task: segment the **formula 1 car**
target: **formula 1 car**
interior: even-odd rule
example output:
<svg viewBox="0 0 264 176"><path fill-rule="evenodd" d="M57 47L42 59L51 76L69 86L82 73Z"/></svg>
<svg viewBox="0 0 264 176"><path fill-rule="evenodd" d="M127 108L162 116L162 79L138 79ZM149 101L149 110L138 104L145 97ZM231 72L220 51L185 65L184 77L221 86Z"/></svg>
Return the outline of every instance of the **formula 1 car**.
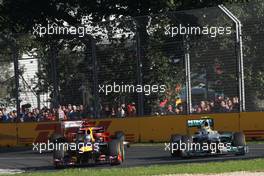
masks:
<svg viewBox="0 0 264 176"><path fill-rule="evenodd" d="M176 135L171 135L170 144L170 152L173 157L179 157L186 158L194 156L204 156L213 155L226 154L245 155L248 151L248 146L246 145L245 136L242 132L220 132L213 130L214 122L212 118L202 117L201 119L193 120L187 120L187 127L189 128L193 127L197 127L198 131L192 136L174 134Z"/></svg>
<svg viewBox="0 0 264 176"><path fill-rule="evenodd" d="M124 161L125 157L125 153L124 142L125 138L123 132L117 132L114 136L110 136L110 134L105 131L104 127L99 127L84 121L70 121L66 122L62 122L62 129L60 134L53 134L52 138L54 146L53 155L53 161L55 168L60 168L68 166L72 166L88 164L96 164L101 162L108 163L112 165L116 165L120 164Z"/></svg>

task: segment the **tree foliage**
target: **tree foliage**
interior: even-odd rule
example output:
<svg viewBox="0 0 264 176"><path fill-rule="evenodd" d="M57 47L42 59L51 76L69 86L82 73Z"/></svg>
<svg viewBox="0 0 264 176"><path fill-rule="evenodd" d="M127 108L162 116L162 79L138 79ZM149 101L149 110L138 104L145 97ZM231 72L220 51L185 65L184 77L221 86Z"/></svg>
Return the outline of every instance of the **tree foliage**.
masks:
<svg viewBox="0 0 264 176"><path fill-rule="evenodd" d="M164 26L169 25L178 25L182 23L194 25L208 25L209 18L202 18L198 19L197 16L204 16L202 9L201 14L184 12L174 13L174 11L194 9L215 6L219 4L225 4L247 2L251 2L246 0L235 1L231 0L204 0L200 1L186 0L168 0L154 1L148 0L128 1L116 0L118 1L104 0L93 1L77 0L69 0L65 1L57 0L44 0L42 1L26 0L12 1L4 1L3 5L0 10L0 30L4 33L30 33L36 24L40 24L44 26L50 23L55 23L63 26L65 21L70 26L80 26L81 22L82 16L90 15L91 24L100 28L100 33L98 37L98 31L94 31L91 35L95 37L97 41L98 62L99 68L102 72L99 72L99 83L106 84L113 81L124 82L135 82L136 74L136 60L137 58L135 49L136 41L136 30L140 38L144 77L142 81L146 84L154 84L164 82L167 86L169 90L173 90L175 85L179 84L184 85L184 72L183 61L185 49L183 44L184 39L180 37L169 39L164 36ZM37 84L36 91L43 92L53 91L52 83L50 50L50 45L52 42L58 51L58 75L60 94L60 100L65 103L81 103L82 89L84 85L89 85L90 92L93 83L92 78L92 62L91 55L84 52L91 49L91 46L82 39L66 36L47 36L44 38L27 38L24 43L26 47L21 47L20 50L24 52L37 48L36 52L40 58L41 68L37 76L40 80ZM255 68L260 66L262 52L258 49L264 46L260 43L254 43L258 36L249 34L246 39L245 54L248 58L248 63L250 63L246 69L246 73L247 85L256 84L256 87L263 87L263 72ZM193 67L194 71L202 73L204 67L199 60L207 57L206 54L214 47L228 49L232 48L234 40L229 38L217 42L216 46L212 46L209 42L200 41L196 42L197 48L203 48L203 53L194 50L191 54L197 61ZM211 85L212 89L220 89L228 93L228 82L236 81L236 76L234 72L226 72L224 76L217 78L216 75L210 77L211 81L222 80L222 87ZM260 6L255 5L256 12L253 14L241 5L231 7L232 11L237 14L239 18L244 18L246 14L252 14L260 18L263 11L263 2ZM208 65L212 66L219 63L223 67L228 66L230 60L216 56L216 58L206 61ZM225 23L230 24L227 18L217 17L212 22L218 25ZM146 97L147 105L154 99L158 99L166 96L166 94ZM108 102L119 97L110 96L105 100L101 100ZM251 27L261 31L262 23ZM158 23L160 28L151 33ZM119 69L125 65L127 66L127 71ZM129 102L135 95L126 98ZM121 28L123 35L117 36ZM194 38L204 39L200 35ZM257 90L260 97L262 95L261 91ZM214 72L211 66L209 72ZM198 78L193 78L195 83ZM198 74L197 77L202 76Z"/></svg>

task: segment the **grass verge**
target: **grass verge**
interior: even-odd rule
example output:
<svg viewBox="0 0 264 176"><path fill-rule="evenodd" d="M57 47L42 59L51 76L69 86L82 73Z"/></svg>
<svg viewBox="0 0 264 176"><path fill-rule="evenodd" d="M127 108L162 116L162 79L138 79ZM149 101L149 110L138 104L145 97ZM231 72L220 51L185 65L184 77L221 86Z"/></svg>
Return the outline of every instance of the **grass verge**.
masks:
<svg viewBox="0 0 264 176"><path fill-rule="evenodd" d="M156 175L167 174L200 173L221 173L225 172L244 171L264 171L264 159L256 159L252 160L243 160L216 162L200 163L180 164L162 165L158 165L135 167L121 168L117 167L107 168L83 168L67 169L54 172L40 172L24 173L16 175L18 176L59 176L57 175L64 176L70 176L74 175L83 176L89 175L96 176L120 176L127 175L125 176L144 175Z"/></svg>

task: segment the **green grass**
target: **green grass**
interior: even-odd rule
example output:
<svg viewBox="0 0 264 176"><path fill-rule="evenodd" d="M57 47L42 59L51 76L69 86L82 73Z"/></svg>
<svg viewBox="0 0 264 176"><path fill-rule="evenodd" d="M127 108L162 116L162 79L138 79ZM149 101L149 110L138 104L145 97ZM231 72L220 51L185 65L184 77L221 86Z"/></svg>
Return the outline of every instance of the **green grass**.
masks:
<svg viewBox="0 0 264 176"><path fill-rule="evenodd" d="M151 175L172 174L195 173L218 173L238 171L264 171L264 159L256 159L252 160L240 160L232 161L214 162L202 163L182 164L160 165L156 165L141 167L118 168L114 167L110 168L83 168L67 169L53 172L35 172L18 174L17 176L59 176L57 175L64 176L73 176L71 175L80 176L85 176L89 175L96 176L120 176L127 175L125 176L144 175Z"/></svg>

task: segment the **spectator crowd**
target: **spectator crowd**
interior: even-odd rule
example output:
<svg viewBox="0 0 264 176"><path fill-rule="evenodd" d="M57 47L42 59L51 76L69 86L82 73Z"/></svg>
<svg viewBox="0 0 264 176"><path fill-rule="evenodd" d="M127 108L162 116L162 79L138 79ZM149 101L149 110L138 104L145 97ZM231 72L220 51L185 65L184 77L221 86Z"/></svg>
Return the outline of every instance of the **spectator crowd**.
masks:
<svg viewBox="0 0 264 176"><path fill-rule="evenodd" d="M88 118L95 118L95 114L93 108L85 107L82 105L78 105L78 106L70 104L66 106L60 106L57 108L52 108L52 109L45 107L41 109L35 108L21 108L20 116L18 118L16 110L8 112L4 107L0 108L0 122L37 122L46 121L69 120L76 120ZM210 113L239 112L239 97L234 97L230 98L228 97L218 96L215 100L211 101L201 101L197 103L192 106L192 113L198 113L196 114L205 113L203 114ZM99 107L99 111L96 118L123 118L127 117L136 116L136 106L134 102L127 104L122 104L116 107L107 105ZM158 107L151 115L169 115L186 114L186 102L178 98L172 101L167 98L158 103Z"/></svg>
<svg viewBox="0 0 264 176"><path fill-rule="evenodd" d="M45 107L41 109L35 108L21 108L20 116L18 118L16 110L10 111L8 112L6 108L4 107L0 108L0 122L37 122L46 121L69 120L76 120L88 118L94 118L95 114L95 113L92 107L86 107L86 108L82 105L72 105L70 104L66 106L60 106L57 108L52 108L52 109ZM114 117L122 118L130 116L136 116L136 108L135 103L131 103L129 104L121 104L120 106L116 107L112 107L108 105L106 105L103 107L101 106L97 115L97 117L104 118L116 118Z"/></svg>
<svg viewBox="0 0 264 176"><path fill-rule="evenodd" d="M238 112L239 110L239 99L238 97L234 97L230 98L230 97L219 96L214 100L210 100L212 101L207 100L201 101L197 103L192 103L192 107L191 112L195 114L217 113L234 112ZM172 101L166 98L166 99L161 101L159 104L159 108L153 113L156 115L169 115L186 114L186 106L187 108L186 102L185 102L178 98L176 100L172 100Z"/></svg>

